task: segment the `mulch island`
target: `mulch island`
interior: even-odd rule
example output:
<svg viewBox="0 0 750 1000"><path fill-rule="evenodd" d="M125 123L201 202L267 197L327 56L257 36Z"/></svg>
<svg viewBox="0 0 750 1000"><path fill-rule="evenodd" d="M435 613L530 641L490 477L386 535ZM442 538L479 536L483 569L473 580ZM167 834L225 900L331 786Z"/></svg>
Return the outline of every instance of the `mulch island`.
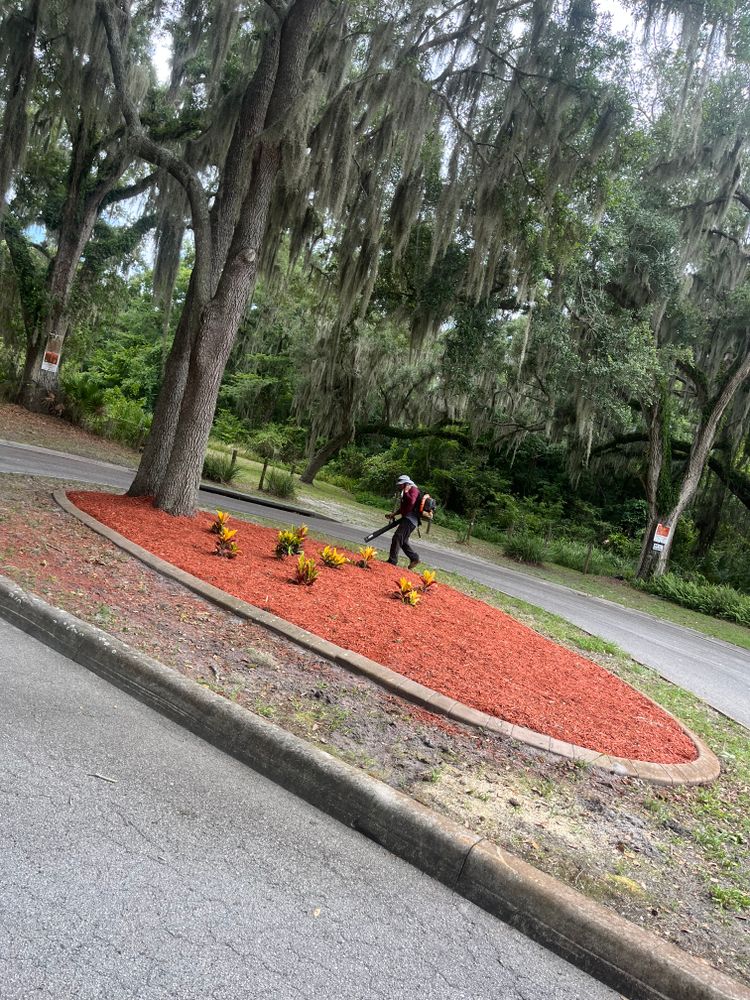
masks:
<svg viewBox="0 0 750 1000"><path fill-rule="evenodd" d="M211 534L212 515L200 512L193 517L174 518L154 508L149 500L91 492L71 492L68 497L82 510L159 557L238 598L385 665L411 679L463 703L504 720L609 755L661 763L681 763L697 758L696 748L686 733L658 706L600 666L542 636L501 611L438 582L412 607L395 596L400 577L406 577L419 586L419 575L376 561L366 570L355 565L357 554L343 552L353 561L336 569L322 565L320 557L324 544L306 538L304 553L315 560L321 572L312 587L295 583L296 556L280 559L274 555L277 531L242 521L231 522L240 554L232 560L215 555L216 535Z"/></svg>

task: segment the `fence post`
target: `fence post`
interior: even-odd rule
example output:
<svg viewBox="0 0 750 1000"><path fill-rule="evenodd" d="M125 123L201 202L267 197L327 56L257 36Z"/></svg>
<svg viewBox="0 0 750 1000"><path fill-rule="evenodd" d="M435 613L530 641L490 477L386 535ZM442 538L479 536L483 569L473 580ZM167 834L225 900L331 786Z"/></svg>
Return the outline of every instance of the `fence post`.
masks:
<svg viewBox="0 0 750 1000"><path fill-rule="evenodd" d="M589 543L585 560L583 570L584 575L588 573L594 544L593 541Z"/></svg>

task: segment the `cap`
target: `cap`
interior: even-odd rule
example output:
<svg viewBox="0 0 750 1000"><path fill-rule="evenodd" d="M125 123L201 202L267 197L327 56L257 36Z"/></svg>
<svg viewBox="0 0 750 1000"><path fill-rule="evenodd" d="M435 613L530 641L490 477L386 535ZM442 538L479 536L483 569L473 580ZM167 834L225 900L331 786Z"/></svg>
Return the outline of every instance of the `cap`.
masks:
<svg viewBox="0 0 750 1000"><path fill-rule="evenodd" d="M412 482L411 478L406 475L400 475L396 481L396 485L402 485L411 484Z"/></svg>

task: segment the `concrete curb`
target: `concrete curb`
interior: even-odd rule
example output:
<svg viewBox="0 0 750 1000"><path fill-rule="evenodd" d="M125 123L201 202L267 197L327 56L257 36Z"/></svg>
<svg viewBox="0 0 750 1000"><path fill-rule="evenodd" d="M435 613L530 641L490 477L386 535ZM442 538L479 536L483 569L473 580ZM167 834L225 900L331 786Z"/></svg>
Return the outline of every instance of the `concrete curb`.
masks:
<svg viewBox="0 0 750 1000"><path fill-rule="evenodd" d="M51 606L0 575L0 613L7 621L101 676L345 824L365 834L389 850L634 1000L750 1000L749 989L676 947L657 938L489 842L373 778L249 712L69 614Z"/></svg>
<svg viewBox="0 0 750 1000"><path fill-rule="evenodd" d="M52 495L62 509L96 532L158 572L180 583L210 602L238 616L263 626L291 641L350 670L364 675L406 699L461 723L516 740L533 748L598 767L621 776L630 776L656 784L672 785L709 783L720 775L719 760L702 740L685 727L676 717L659 706L689 737L697 748L697 759L683 764L662 764L617 757L572 744L499 719L465 705L420 684L364 656L336 645L288 621L240 600L161 559L79 509L59 490Z"/></svg>
<svg viewBox="0 0 750 1000"><path fill-rule="evenodd" d="M202 479L200 486L200 490L205 493L210 493L234 499L241 500L278 510L294 513L307 517L330 522L334 525L340 523L328 515L304 509L299 507L270 500L263 496L243 493L213 484Z"/></svg>

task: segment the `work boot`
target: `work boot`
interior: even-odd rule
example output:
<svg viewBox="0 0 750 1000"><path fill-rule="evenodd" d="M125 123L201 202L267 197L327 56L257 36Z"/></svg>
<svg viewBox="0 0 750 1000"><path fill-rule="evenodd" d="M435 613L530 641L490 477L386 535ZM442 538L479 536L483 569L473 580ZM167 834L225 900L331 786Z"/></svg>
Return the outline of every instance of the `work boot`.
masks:
<svg viewBox="0 0 750 1000"><path fill-rule="evenodd" d="M398 564L397 560L393 560L388 559L386 562L391 565L397 566Z"/></svg>
<svg viewBox="0 0 750 1000"><path fill-rule="evenodd" d="M409 562L408 567L409 570L414 570L415 568L419 563L419 559L413 559Z"/></svg>

